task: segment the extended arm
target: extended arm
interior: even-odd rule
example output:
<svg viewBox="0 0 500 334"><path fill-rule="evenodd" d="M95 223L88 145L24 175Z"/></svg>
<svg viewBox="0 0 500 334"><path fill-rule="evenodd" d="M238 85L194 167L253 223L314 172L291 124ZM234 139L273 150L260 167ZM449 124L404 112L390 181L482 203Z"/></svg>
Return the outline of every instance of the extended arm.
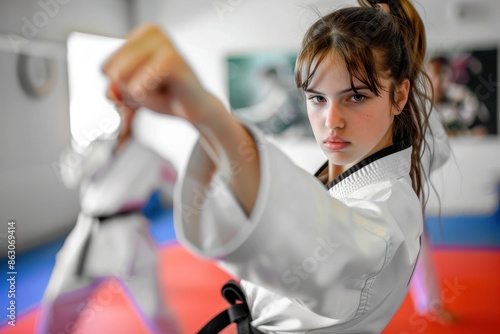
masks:
<svg viewBox="0 0 500 334"><path fill-rule="evenodd" d="M110 78L111 85L116 86L120 94L107 95L134 108L143 106L159 113L177 116L186 119L198 129L202 138L202 145L212 159L212 174L217 170L228 171L229 182L236 197L247 215L252 211L260 181L258 165L258 156L253 138L216 98L204 89L188 65L175 49L170 40L156 26L149 25L138 28L130 35L127 41L108 61L103 68L104 73ZM210 180L209 176L205 181L206 185Z"/></svg>

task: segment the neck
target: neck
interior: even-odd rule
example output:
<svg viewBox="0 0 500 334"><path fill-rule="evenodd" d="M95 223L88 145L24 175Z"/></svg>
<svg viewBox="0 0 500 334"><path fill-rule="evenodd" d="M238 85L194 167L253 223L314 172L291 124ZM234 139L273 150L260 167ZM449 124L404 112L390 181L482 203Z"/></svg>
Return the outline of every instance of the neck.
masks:
<svg viewBox="0 0 500 334"><path fill-rule="evenodd" d="M332 181L346 170L349 168L345 166L343 166L335 165L331 163L329 163L328 166L328 183Z"/></svg>

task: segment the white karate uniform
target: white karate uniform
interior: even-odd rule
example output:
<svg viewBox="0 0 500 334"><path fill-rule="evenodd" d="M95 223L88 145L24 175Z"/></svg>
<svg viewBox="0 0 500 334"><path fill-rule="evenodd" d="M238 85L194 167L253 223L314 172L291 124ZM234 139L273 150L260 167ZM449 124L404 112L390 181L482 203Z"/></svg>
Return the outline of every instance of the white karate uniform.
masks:
<svg viewBox="0 0 500 334"><path fill-rule="evenodd" d="M397 144L376 154L374 160L361 162L337 178L338 182L327 189L320 181L292 163L287 156L266 140L258 130L250 128L258 147L260 163L260 183L256 202L250 217L246 216L230 189L226 170L219 170L212 176L210 158L199 143L194 148L185 172L178 187L174 203L175 225L178 240L199 255L217 260L224 269L241 280L253 318L252 326L265 333L381 333L406 296L408 284L419 252L419 240L423 227L422 205L412 188L409 176L411 147Z"/></svg>
<svg viewBox="0 0 500 334"><path fill-rule="evenodd" d="M82 153L70 151L63 155L62 162L61 178L67 186L80 187L81 197L81 210L75 227L68 236L56 258L56 263L42 301L42 314L37 325L37 333L77 332L85 325L85 321L78 321L84 305L90 298L96 286L105 279L112 277L120 278L134 299L138 307L138 311L150 320L149 324L153 332L173 334L179 332L167 306L161 297L158 283L156 246L150 234L147 220L141 211L152 194L158 190L162 204L171 205L176 172L171 164L156 153L131 138L117 154L113 154L116 144L116 139L98 139ZM72 165L66 162L72 160Z"/></svg>

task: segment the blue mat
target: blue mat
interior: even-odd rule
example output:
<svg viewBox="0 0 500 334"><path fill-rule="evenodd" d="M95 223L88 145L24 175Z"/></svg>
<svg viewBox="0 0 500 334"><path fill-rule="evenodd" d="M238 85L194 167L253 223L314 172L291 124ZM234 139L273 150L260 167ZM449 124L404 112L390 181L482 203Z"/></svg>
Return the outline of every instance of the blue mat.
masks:
<svg viewBox="0 0 500 334"><path fill-rule="evenodd" d="M431 245L439 247L462 247L485 248L495 248L500 249L500 209L497 209L493 214L482 216L465 215L461 216L431 217L426 217L426 229L430 238Z"/></svg>

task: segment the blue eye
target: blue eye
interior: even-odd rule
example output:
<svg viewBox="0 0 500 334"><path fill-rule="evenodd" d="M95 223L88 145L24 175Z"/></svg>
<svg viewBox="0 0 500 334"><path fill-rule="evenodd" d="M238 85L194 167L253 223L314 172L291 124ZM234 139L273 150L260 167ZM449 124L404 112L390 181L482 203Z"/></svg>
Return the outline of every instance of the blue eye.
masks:
<svg viewBox="0 0 500 334"><path fill-rule="evenodd" d="M363 95L359 94L355 94L353 95L348 99L352 102L357 103L358 103L362 102L366 97Z"/></svg>
<svg viewBox="0 0 500 334"><path fill-rule="evenodd" d="M307 99L310 100L314 103L321 103L326 101L326 99L325 98L321 96L315 95L316 96L312 96Z"/></svg>

